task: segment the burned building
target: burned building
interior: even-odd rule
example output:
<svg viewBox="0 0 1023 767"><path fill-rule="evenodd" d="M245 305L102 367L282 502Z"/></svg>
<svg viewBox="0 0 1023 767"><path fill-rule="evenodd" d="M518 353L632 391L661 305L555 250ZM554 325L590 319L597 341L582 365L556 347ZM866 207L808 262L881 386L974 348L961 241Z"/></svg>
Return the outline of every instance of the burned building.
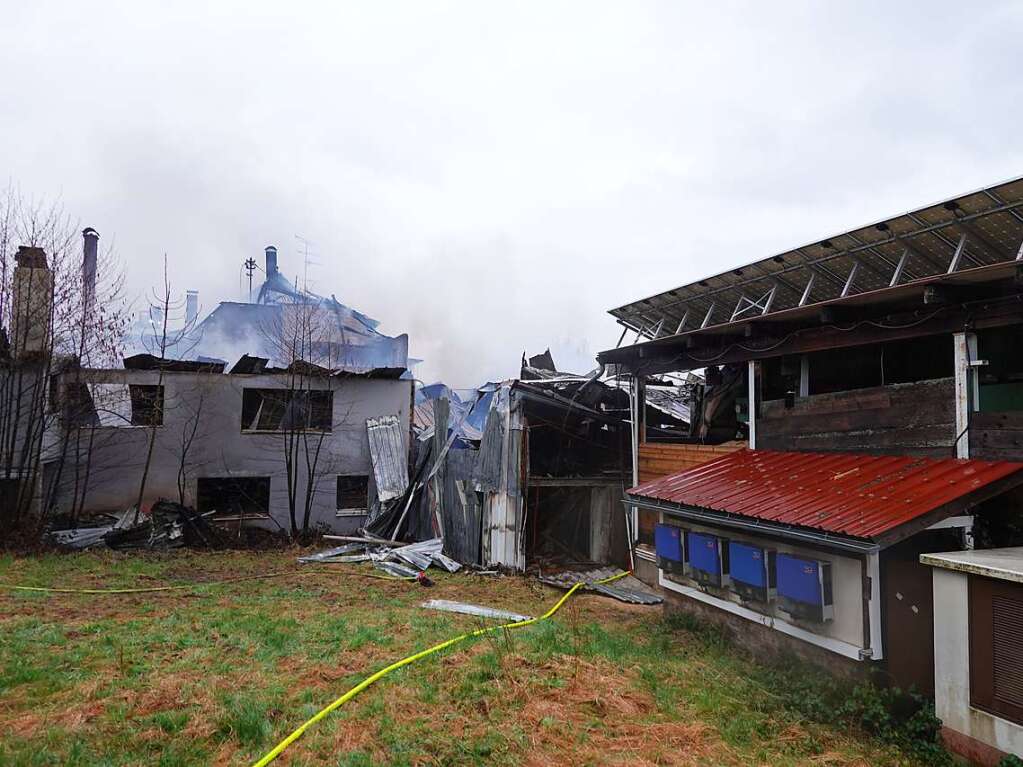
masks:
<svg viewBox="0 0 1023 767"><path fill-rule="evenodd" d="M376 331L376 322L336 301L293 289L276 270L276 251L267 250L268 276L256 304L223 303L199 323L197 293L188 292L185 325L174 332L172 347L163 355L140 353L124 358L123 368L89 368L72 359L49 370L46 409L51 416L37 450L43 469L36 497L47 513L78 518L102 513L117 514L136 506L143 514L160 498L176 501L223 522L300 534L313 531L354 532L383 503L406 490L393 464L405 467L410 440L412 382L407 375L407 337L389 338ZM85 230L85 270L95 274L94 245L94 230Z"/></svg>
<svg viewBox="0 0 1023 767"><path fill-rule="evenodd" d="M967 547L1013 544L1023 506L1023 262L1023 180L1014 180L901 214L784 252L612 310L634 343L603 351L598 360L629 378L633 401L632 484L627 500L636 524L637 573L675 598L679 605L727 623L753 648L787 646L836 668L845 660L851 671L880 666L897 684L929 693L934 690L932 573L918 561L921 554ZM646 427L643 404L649 379L704 369L706 380L693 397L692 427L688 438L666 445Z"/></svg>
<svg viewBox="0 0 1023 767"><path fill-rule="evenodd" d="M141 501L143 512L159 499L170 499L215 515L217 521L243 523L291 533L293 523L301 530L350 532L360 527L382 493L374 477L374 456L368 430L381 419L391 419L398 450L407 454L412 381L398 379L401 371L380 370L356 374L295 365L287 369L269 368L265 359L245 357L227 373L221 363L166 361L141 356L125 359L125 370L80 369L57 375L52 388L59 393L60 433L51 437L44 478L57 513L79 508L84 514L117 513Z"/></svg>
<svg viewBox="0 0 1023 767"><path fill-rule="evenodd" d="M339 302L333 295L326 298L296 287L279 271L277 247L269 246L265 249L265 279L252 302L220 302L208 315L190 327L177 347L190 356L220 359L231 364L243 353L267 358L272 365L285 366L299 358L332 368L358 372L386 369L404 371L408 366L408 337L405 333L392 338L378 331L379 322Z"/></svg>
<svg viewBox="0 0 1023 767"><path fill-rule="evenodd" d="M464 563L520 570L592 563L630 564L628 519L622 510L623 492L630 482L628 389L614 378L558 372L549 353L523 360L519 378L485 385L464 397L439 384L423 387L417 392L416 421L418 430L416 470L418 494L412 493L371 527L375 534L401 538L443 536L446 553ZM681 433L688 431L688 412L680 391L671 395L666 386L663 398L649 410L650 417Z"/></svg>

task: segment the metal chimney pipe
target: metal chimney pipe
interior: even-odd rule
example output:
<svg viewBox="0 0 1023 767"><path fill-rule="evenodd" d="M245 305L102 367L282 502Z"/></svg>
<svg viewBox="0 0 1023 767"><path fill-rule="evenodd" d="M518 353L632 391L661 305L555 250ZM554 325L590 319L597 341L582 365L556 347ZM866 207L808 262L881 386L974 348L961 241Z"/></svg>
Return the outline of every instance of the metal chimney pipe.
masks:
<svg viewBox="0 0 1023 767"><path fill-rule="evenodd" d="M92 316L95 308L99 233L90 226L83 230L82 293L83 309L87 318Z"/></svg>
<svg viewBox="0 0 1023 767"><path fill-rule="evenodd" d="M275 246L270 245L265 248L265 268L267 279L278 272L277 261L277 250Z"/></svg>
<svg viewBox="0 0 1023 767"><path fill-rule="evenodd" d="M194 326L197 320L198 312L198 290L188 290L186 293L186 309L185 317L186 327L190 328Z"/></svg>

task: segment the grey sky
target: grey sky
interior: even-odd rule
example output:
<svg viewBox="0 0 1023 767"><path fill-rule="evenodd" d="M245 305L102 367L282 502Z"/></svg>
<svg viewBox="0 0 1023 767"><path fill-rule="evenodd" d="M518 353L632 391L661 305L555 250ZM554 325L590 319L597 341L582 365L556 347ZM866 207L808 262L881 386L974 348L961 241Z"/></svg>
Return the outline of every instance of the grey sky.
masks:
<svg viewBox="0 0 1023 767"><path fill-rule="evenodd" d="M212 12L199 4L3 2L4 43L0 50L0 170L31 196L62 199L69 210L115 245L134 293L158 282L162 253L169 254L175 289L199 288L204 308L239 296L241 261L275 242L285 274L303 276L298 233L314 243L308 286L378 318L387 333L409 332L421 377L464 387L516 373L519 354L551 348L562 367L584 370L618 335L607 308L893 213L1023 172L1023 81L1019 76L1022 3L747 3L216 3Z"/></svg>

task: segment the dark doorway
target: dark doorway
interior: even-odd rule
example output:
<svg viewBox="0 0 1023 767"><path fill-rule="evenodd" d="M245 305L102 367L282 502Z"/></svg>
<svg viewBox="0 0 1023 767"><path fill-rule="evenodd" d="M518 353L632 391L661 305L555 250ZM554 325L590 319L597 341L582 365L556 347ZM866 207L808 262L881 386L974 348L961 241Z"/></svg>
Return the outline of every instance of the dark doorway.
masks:
<svg viewBox="0 0 1023 767"><path fill-rule="evenodd" d="M594 479L546 478L530 478L525 535L526 556L529 562L562 565L588 563L607 564L628 564L624 508L620 502L621 486L612 482L596 483Z"/></svg>
<svg viewBox="0 0 1023 767"><path fill-rule="evenodd" d="M197 480L197 508L200 513L215 511L220 515L256 516L269 515L270 477L204 477Z"/></svg>

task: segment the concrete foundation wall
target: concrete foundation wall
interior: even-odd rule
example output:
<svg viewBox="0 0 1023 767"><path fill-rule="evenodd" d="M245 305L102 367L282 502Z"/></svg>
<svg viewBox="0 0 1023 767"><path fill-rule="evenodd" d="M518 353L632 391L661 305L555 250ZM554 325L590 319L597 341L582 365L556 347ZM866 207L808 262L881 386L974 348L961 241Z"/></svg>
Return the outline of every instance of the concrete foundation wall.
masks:
<svg viewBox="0 0 1023 767"><path fill-rule="evenodd" d="M242 397L245 388L286 389L285 376L165 372L163 376L164 396L164 423L158 427L145 491L144 508L162 497L178 501L183 448L195 429L183 468L184 502L194 506L199 477L270 477L270 520L262 525L271 529L290 528L288 493L283 434L276 432L242 432ZM359 516L336 516L336 476L340 474L365 474L370 476L370 498L375 498L365 419L389 415L397 416L405 432L409 429L411 381L358 378L316 380L310 387L333 390L333 428L322 436L309 526L321 526L340 532L353 530L363 521ZM88 473L85 510L119 512L136 503L151 429L143 426L82 428L73 443L64 448L57 439L48 440L49 476L55 477L58 465L63 464L56 492L58 510L69 510ZM161 381L158 371L89 371L83 375L89 382L155 384ZM298 459L297 512L301 520L306 489L304 454ZM316 448L319 434L307 434L311 451ZM86 446L92 441L91 458ZM75 462L76 447L81 459Z"/></svg>
<svg viewBox="0 0 1023 767"><path fill-rule="evenodd" d="M732 641L758 659L771 662L794 657L803 662L810 663L825 671L843 677L858 680L866 680L878 664L855 661L777 631L767 625L759 624L709 605L661 588L660 593L665 597L665 612L679 611L692 615L709 624L722 628Z"/></svg>

